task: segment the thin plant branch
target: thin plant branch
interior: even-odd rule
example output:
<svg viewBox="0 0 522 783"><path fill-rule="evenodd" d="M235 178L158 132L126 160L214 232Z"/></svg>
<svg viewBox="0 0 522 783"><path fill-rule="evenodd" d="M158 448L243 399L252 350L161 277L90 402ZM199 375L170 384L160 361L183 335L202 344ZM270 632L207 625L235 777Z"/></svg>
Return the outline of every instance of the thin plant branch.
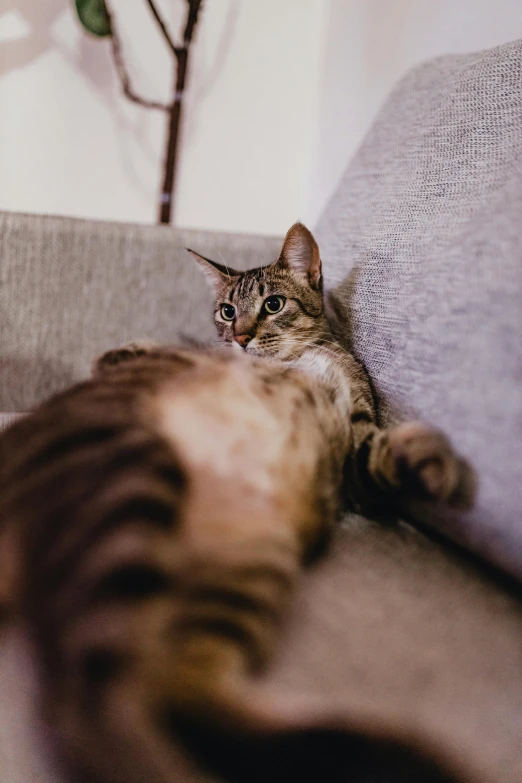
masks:
<svg viewBox="0 0 522 783"><path fill-rule="evenodd" d="M171 37L168 31L165 23L161 17L154 4L153 0L146 0L147 3L158 24L167 44L177 59L179 57L179 53L180 47L177 47Z"/></svg>
<svg viewBox="0 0 522 783"><path fill-rule="evenodd" d="M184 33L184 42L185 46L191 42L193 36L194 28L197 23L198 14L201 9L202 4L202 0L187 0L189 6L189 10L187 18L187 21Z"/></svg>
<svg viewBox="0 0 522 783"><path fill-rule="evenodd" d="M190 48L203 0L186 0L187 12L183 36L183 46L176 46L153 0L145 0L169 48L174 55L172 88L173 96L170 104L149 100L139 95L132 86L131 79L126 67L120 39L112 15L108 8L112 53L117 73L124 95L131 101L145 108L161 110L167 113L168 121L163 180L159 208L159 223L170 224L173 209L174 193L177 174L177 166L183 101L186 82Z"/></svg>
<svg viewBox="0 0 522 783"><path fill-rule="evenodd" d="M202 0L187 0L188 9L183 38L184 45L181 49L177 48L177 66L174 77L174 98L171 110L169 114L168 137L164 168L164 179L160 199L159 222L163 224L170 223L173 207L174 186L177 173L177 163L182 112L182 103L184 96L190 49L195 28L198 18L198 14L202 5Z"/></svg>
<svg viewBox="0 0 522 783"><path fill-rule="evenodd" d="M167 112L171 111L171 105L149 100L137 94L132 86L131 80L126 68L122 52L121 43L112 17L108 10L111 29L111 34L110 38L114 62L124 95L131 101L143 107Z"/></svg>

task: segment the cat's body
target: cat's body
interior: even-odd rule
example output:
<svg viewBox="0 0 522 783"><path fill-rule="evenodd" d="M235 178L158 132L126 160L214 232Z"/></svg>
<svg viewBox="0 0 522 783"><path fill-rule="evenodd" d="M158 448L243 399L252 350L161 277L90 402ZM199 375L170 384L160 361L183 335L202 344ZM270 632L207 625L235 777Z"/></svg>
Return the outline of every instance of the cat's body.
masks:
<svg viewBox="0 0 522 783"><path fill-rule="evenodd" d="M129 348L104 355L93 379L50 400L0 438L0 601L28 615L43 660L49 716L67 752L89 774L107 783L172 783L181 760L173 751L172 734L180 734L214 761L214 768L231 780L316 780L322 769L319 756L312 763L301 748L292 766L285 766L280 738L286 727L305 731L308 722L274 714L257 703L252 678L270 659L282 615L303 564L335 523L346 463L354 502L395 498L414 487L421 495L458 501L462 493L462 466L442 436L418 425L405 425L387 434L377 429L370 387L362 368L333 339L324 317L317 245L300 225L290 231L277 264L245 275L221 271L203 261L217 288L218 328L221 340L237 347L223 352ZM256 762L256 756L228 754L230 738L243 736L251 750L253 737L277 737L277 751ZM430 764L409 758L406 768L422 770L410 780L441 781L452 779ZM333 730L334 750L352 751L353 735ZM383 760L390 747L396 757L398 748L384 740ZM363 728L360 741L367 742L371 732Z"/></svg>
<svg viewBox="0 0 522 783"><path fill-rule="evenodd" d="M140 689L147 693L151 716L167 747L167 719L175 720L178 705L195 719L211 711L213 698L222 710L235 685L267 663L280 620L303 559L334 520L345 443L341 440L335 454L327 447L333 433L325 412L330 402L307 375L280 365L253 364L245 356L164 350L108 370L98 378L56 398L11 430L2 441L2 518L16 525L17 546L24 555L22 592L18 598L29 618L45 661L51 697L52 720L73 747L85 741L86 708L99 720L109 698L124 712L142 709ZM108 753L99 737L94 744L103 751L101 760L91 744L86 761L101 773ZM165 648L158 647L158 636L165 640Z"/></svg>

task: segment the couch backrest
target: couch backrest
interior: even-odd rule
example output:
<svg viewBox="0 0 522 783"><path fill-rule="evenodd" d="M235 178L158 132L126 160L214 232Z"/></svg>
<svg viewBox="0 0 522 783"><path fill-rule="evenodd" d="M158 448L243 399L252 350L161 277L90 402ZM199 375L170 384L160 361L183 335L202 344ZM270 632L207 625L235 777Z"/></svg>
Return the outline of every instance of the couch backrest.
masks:
<svg viewBox="0 0 522 783"><path fill-rule="evenodd" d="M163 343L174 342L185 334L205 341L214 337L210 295L203 277L184 248L189 247L241 269L269 262L276 257L282 240L152 227L100 223L55 217L39 217L0 213L0 412L27 411L48 395L87 375L93 358L105 350L137 338L148 338Z"/></svg>
<svg viewBox="0 0 522 783"><path fill-rule="evenodd" d="M477 507L471 516L437 517L436 522L456 538L522 577L522 44L521 40L486 52L438 59L414 70L399 85L386 104L322 218L318 231L327 281L356 352L362 357L376 385L384 422L407 417L423 418L443 428L476 466L480 485Z"/></svg>

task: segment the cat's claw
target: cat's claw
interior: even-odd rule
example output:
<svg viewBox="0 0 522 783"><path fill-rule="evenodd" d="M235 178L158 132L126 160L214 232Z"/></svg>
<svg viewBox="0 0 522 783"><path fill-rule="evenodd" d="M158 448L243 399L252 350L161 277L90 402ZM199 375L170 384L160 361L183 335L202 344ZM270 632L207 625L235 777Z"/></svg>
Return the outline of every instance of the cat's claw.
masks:
<svg viewBox="0 0 522 783"><path fill-rule="evenodd" d="M471 505L474 493L474 480L472 470L464 460L456 454L447 438L443 433L420 422L409 422L392 428L389 432L389 442L401 487L410 491L422 498L438 502L444 502L455 507L466 508Z"/></svg>

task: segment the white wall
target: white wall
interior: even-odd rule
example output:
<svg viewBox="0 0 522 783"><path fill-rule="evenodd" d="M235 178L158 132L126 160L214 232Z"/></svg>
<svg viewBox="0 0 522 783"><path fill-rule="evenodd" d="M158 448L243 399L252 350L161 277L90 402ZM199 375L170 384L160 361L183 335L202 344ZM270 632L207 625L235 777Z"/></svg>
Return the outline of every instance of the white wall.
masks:
<svg viewBox="0 0 522 783"><path fill-rule="evenodd" d="M207 0L203 9L193 58L184 132L176 220L177 225L281 234L302 208L315 129L315 103L319 88L322 29L325 7L320 0ZM165 130L165 116L133 105L120 96L107 41L92 40L81 30L73 12L73 0L0 0L0 208L36 212L49 212L104 219L149 222L156 220ZM168 99L171 82L171 59L143 0L112 0L137 88L153 97ZM158 5L177 26L186 12L183 0L158 0Z"/></svg>
<svg viewBox="0 0 522 783"><path fill-rule="evenodd" d="M297 217L314 224L374 115L397 79L416 62L440 54L478 49L522 37L522 2L515 0L206 0L195 45L186 110L176 213L177 225L280 235ZM155 223L165 134L165 116L131 105L121 96L106 41L91 40L81 29L72 10L73 0L0 0L0 209L67 214L83 217ZM121 27L125 51L136 86L152 97L168 100L171 84L170 58L143 0L111 0ZM186 7L183 0L157 0L176 32Z"/></svg>

